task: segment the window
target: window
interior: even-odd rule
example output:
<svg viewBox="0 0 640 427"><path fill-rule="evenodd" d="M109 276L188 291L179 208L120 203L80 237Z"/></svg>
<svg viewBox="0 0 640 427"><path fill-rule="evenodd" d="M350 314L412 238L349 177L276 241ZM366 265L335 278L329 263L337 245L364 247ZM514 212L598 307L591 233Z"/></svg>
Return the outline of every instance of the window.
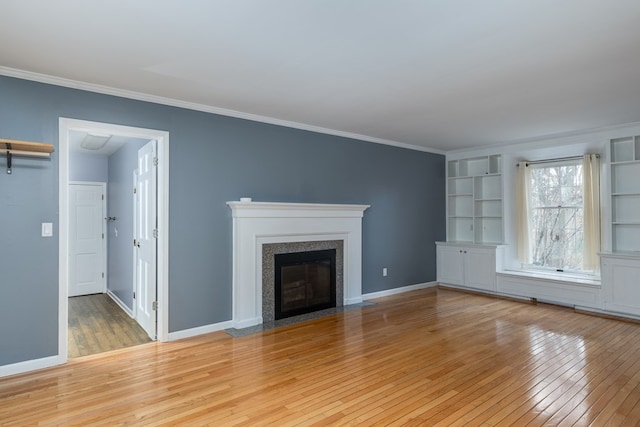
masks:
<svg viewBox="0 0 640 427"><path fill-rule="evenodd" d="M583 168L581 160L536 164L530 164L529 222L530 260L533 266L566 271L571 270L584 270L583 250L584 244L584 227Z"/></svg>

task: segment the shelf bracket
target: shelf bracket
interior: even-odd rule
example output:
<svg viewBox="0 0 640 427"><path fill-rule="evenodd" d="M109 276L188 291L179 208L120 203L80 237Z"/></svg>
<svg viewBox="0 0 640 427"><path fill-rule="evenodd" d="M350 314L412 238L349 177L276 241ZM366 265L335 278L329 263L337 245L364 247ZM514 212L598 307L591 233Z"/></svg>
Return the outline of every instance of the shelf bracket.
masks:
<svg viewBox="0 0 640 427"><path fill-rule="evenodd" d="M7 151L6 155L7 159L7 174L11 174L12 172L12 158L11 145L9 144L7 144Z"/></svg>

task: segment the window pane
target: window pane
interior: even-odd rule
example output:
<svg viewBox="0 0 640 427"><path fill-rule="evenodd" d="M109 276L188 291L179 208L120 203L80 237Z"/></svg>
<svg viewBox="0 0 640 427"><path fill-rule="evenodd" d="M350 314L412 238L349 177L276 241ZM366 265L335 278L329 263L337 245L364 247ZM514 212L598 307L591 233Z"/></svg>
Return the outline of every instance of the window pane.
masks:
<svg viewBox="0 0 640 427"><path fill-rule="evenodd" d="M533 167L531 171L531 233L533 265L559 269L582 270L582 252L584 236L583 223L582 165L575 162L541 167Z"/></svg>

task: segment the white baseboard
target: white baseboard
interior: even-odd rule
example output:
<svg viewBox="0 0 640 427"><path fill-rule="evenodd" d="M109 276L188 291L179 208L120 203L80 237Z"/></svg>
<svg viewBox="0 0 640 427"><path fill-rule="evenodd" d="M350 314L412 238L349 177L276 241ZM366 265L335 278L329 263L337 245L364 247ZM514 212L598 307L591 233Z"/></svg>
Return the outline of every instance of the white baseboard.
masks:
<svg viewBox="0 0 640 427"><path fill-rule="evenodd" d="M363 298L362 297L358 297L356 298L349 298L344 300L343 305L347 305L358 304L363 302Z"/></svg>
<svg viewBox="0 0 640 427"><path fill-rule="evenodd" d="M179 331L168 333L168 341L173 341L181 339L193 337L195 336L227 329L233 327L233 322L231 321L222 322L203 326Z"/></svg>
<svg viewBox="0 0 640 427"><path fill-rule="evenodd" d="M435 282L429 282L406 286L387 290L365 294L362 295L362 299L365 300L383 297L397 294L417 290L437 286L439 282L433 281Z"/></svg>
<svg viewBox="0 0 640 427"><path fill-rule="evenodd" d="M40 369L47 368L65 363L66 359L57 355L48 357L20 362L8 365L0 366L0 377L4 377Z"/></svg>
<svg viewBox="0 0 640 427"><path fill-rule="evenodd" d="M134 317L133 314L132 310L123 303L111 290L107 289L107 295L124 311L132 318Z"/></svg>

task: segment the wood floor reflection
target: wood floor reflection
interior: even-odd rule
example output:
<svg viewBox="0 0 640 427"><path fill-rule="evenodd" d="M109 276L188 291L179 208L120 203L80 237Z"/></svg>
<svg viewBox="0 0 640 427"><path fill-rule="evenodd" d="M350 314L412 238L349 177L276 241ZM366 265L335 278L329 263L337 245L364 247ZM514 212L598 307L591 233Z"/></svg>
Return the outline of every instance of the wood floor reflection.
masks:
<svg viewBox="0 0 640 427"><path fill-rule="evenodd" d="M580 314L566 308L524 303L443 289L433 288L377 299L376 305L238 338L219 332L169 343L154 343L76 359L61 367L0 379L0 419L4 425L58 424L65 425L272 425L283 426L316 425L431 425L454 426L495 425L636 425L640 420L640 324Z"/></svg>

